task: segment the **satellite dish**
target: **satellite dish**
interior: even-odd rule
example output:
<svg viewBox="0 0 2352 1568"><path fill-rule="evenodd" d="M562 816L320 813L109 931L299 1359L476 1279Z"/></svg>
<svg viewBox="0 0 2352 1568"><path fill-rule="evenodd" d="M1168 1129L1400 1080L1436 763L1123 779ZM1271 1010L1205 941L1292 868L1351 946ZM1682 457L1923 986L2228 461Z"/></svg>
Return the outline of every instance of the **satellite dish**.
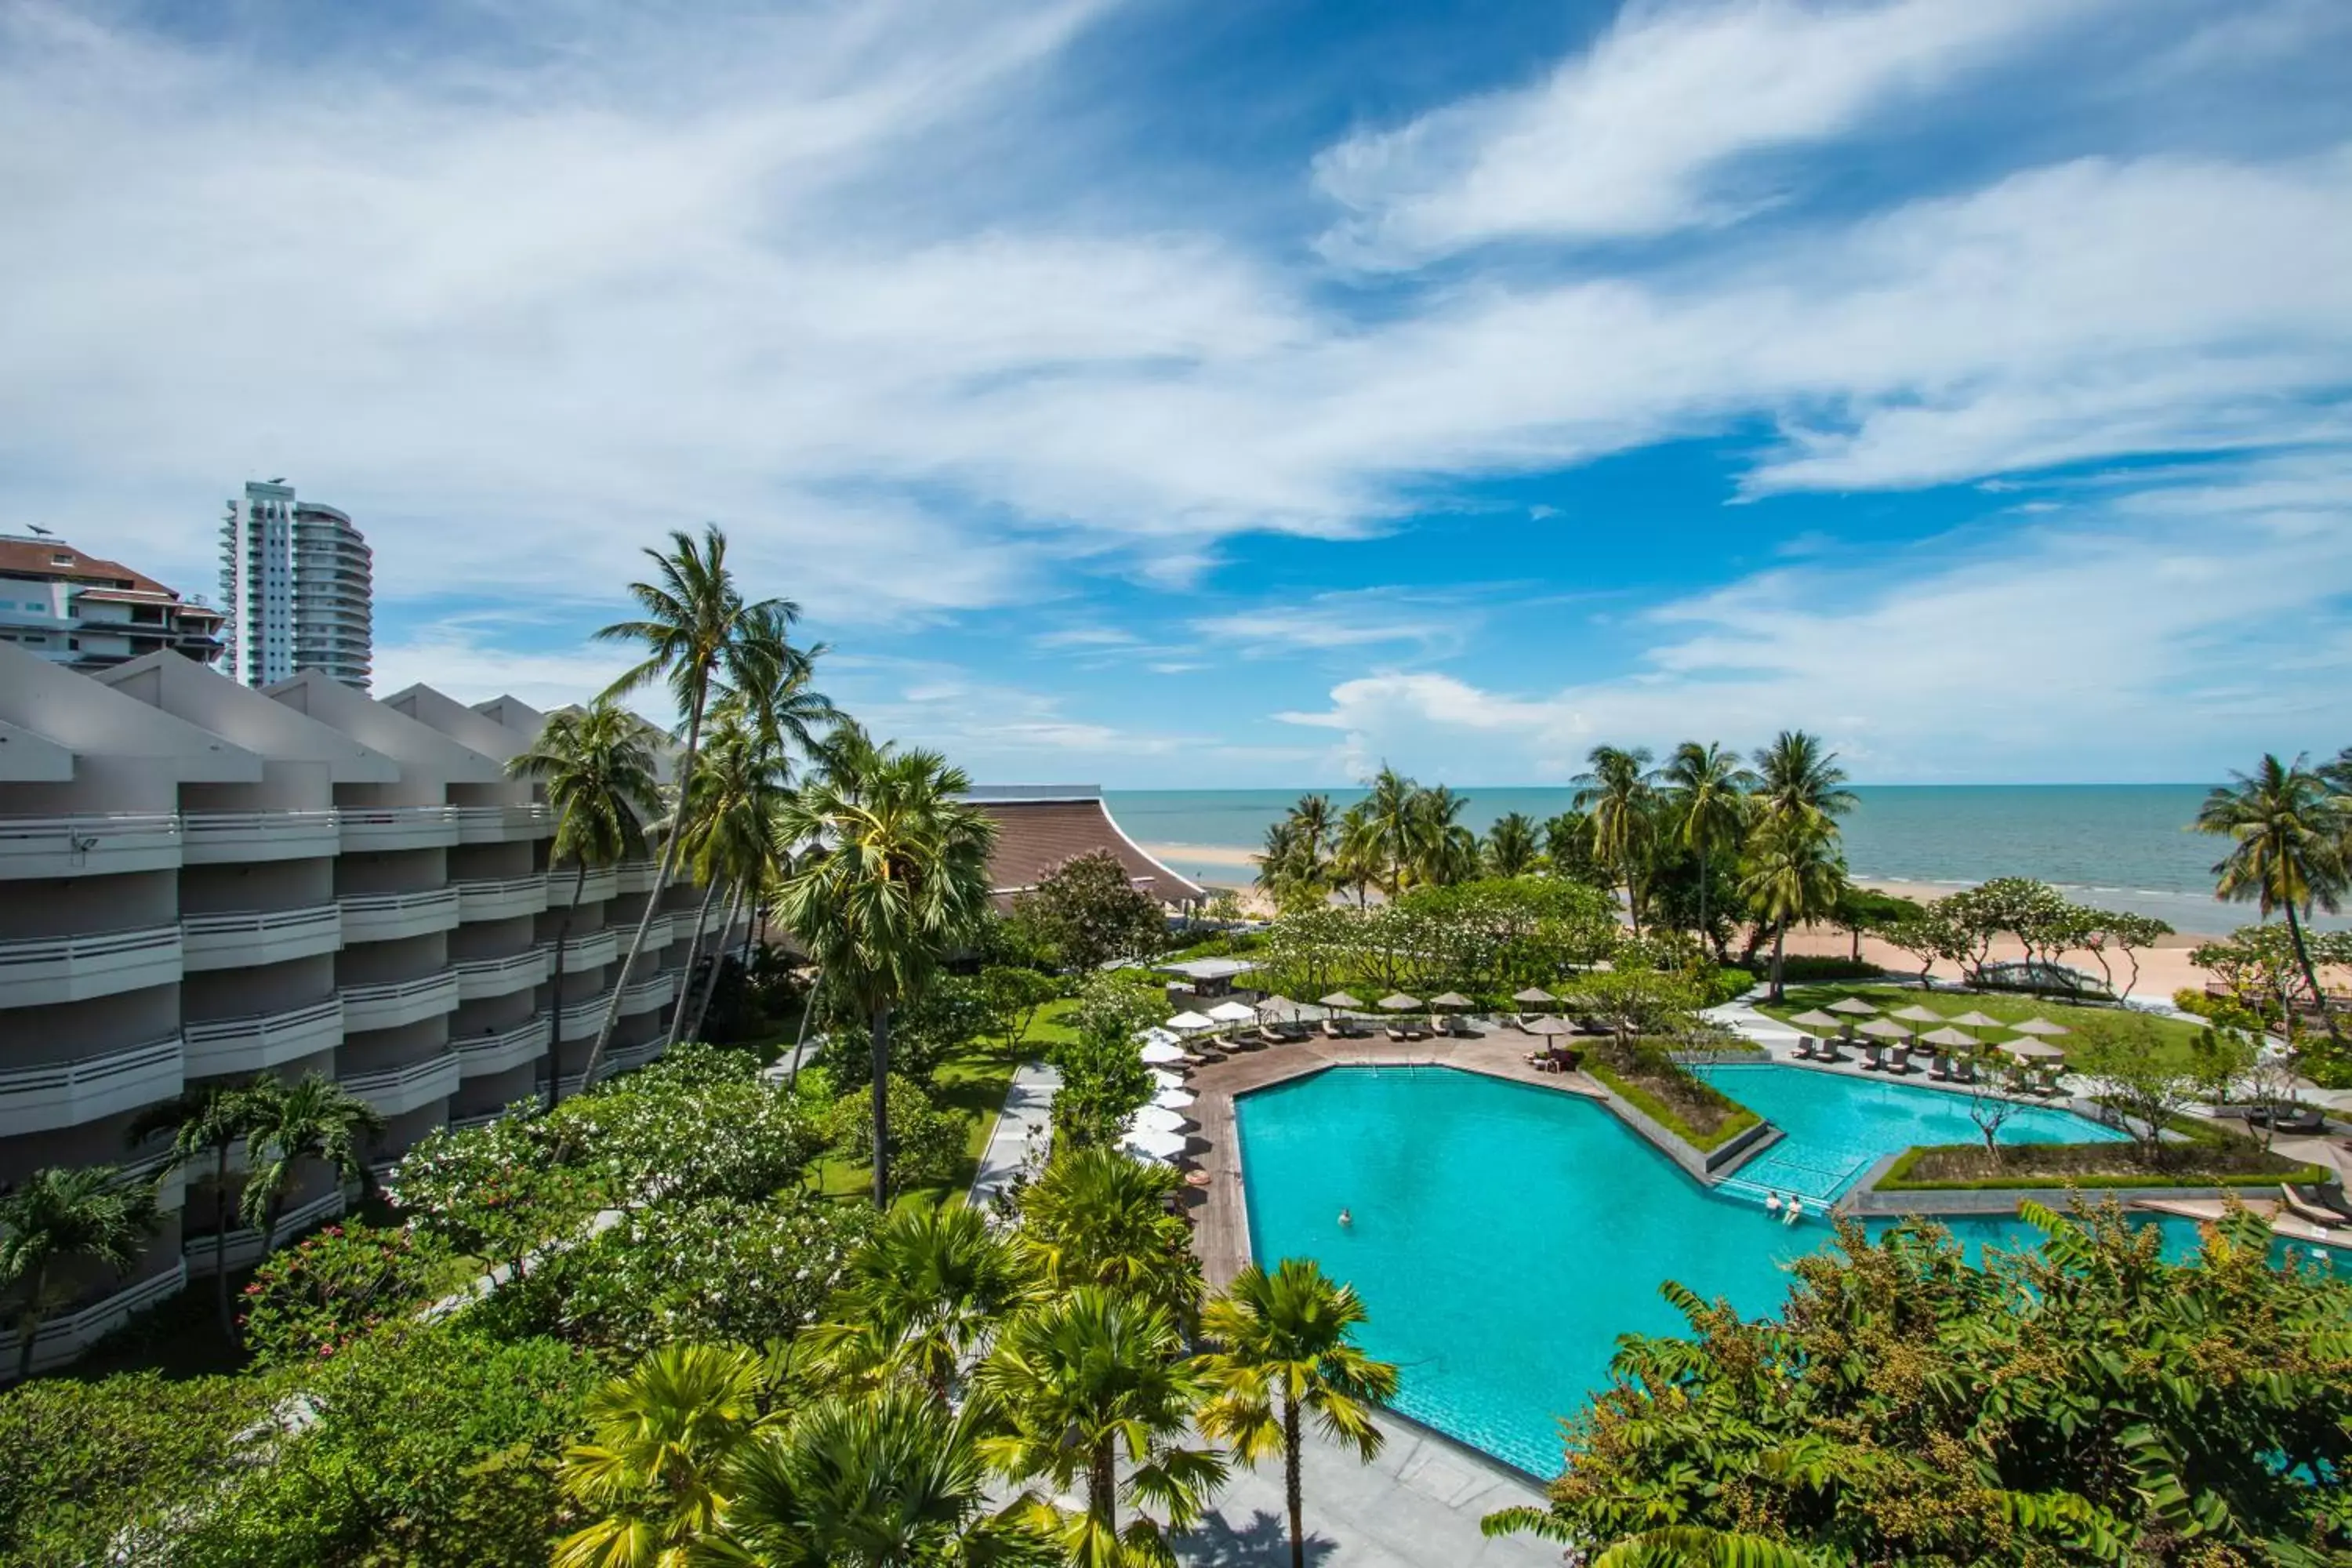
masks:
<svg viewBox="0 0 2352 1568"><path fill-rule="evenodd" d="M286 482L284 477L274 477L269 482L274 485L281 485Z"/></svg>
<svg viewBox="0 0 2352 1568"><path fill-rule="evenodd" d="M54 537L52 531L38 525L28 525L29 531L34 534L44 537Z"/></svg>

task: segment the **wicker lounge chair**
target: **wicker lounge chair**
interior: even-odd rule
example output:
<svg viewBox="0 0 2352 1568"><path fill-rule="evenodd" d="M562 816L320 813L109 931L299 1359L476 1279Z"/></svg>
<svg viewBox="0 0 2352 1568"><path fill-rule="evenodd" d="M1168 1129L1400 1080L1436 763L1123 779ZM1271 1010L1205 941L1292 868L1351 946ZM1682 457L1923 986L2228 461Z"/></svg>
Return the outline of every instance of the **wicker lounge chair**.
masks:
<svg viewBox="0 0 2352 1568"><path fill-rule="evenodd" d="M2348 1205L2341 1189L2328 1186L2282 1183L2282 1197L2288 1211L2295 1216L2324 1229L2352 1226L2352 1205Z"/></svg>

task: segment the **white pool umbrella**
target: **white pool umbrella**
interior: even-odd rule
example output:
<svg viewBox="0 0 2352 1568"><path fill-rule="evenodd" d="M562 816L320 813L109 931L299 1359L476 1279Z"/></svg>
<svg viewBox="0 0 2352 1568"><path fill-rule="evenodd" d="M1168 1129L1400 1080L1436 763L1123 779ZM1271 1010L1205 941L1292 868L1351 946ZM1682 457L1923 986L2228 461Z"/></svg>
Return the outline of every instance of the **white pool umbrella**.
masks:
<svg viewBox="0 0 2352 1568"><path fill-rule="evenodd" d="M2018 1033L2046 1037L2064 1035L2073 1032L2064 1026L2035 1016L2008 1027Z"/></svg>
<svg viewBox="0 0 2352 1568"><path fill-rule="evenodd" d="M1155 1095L1151 1102L1153 1106L1171 1110L1181 1110L1192 1105L1197 1098L1192 1091L1179 1087L1161 1088Z"/></svg>
<svg viewBox="0 0 2352 1568"><path fill-rule="evenodd" d="M1393 1012L1418 1011L1423 1009L1424 1004L1407 994L1394 993L1381 999L1378 1005L1383 1010Z"/></svg>
<svg viewBox="0 0 2352 1568"><path fill-rule="evenodd" d="M1219 1024L1244 1024L1256 1022L1257 1013L1254 1007L1238 1002L1227 1001L1211 1008L1207 1016L1213 1022Z"/></svg>
<svg viewBox="0 0 2352 1568"><path fill-rule="evenodd" d="M1126 1130L1130 1132L1175 1132L1182 1128L1185 1119L1175 1110L1155 1106L1146 1106L1129 1117Z"/></svg>
<svg viewBox="0 0 2352 1568"><path fill-rule="evenodd" d="M1122 1147L1150 1159L1165 1161L1172 1160L1185 1150L1187 1141L1181 1133L1171 1131L1139 1131L1125 1134L1120 1141Z"/></svg>
<svg viewBox="0 0 2352 1568"><path fill-rule="evenodd" d="M1874 1005L1855 996L1848 996L1828 1005L1828 1010L1832 1013L1860 1016L1877 1013L1879 1009Z"/></svg>
<svg viewBox="0 0 2352 1568"><path fill-rule="evenodd" d="M2029 1059L2053 1059L2063 1058L2065 1053L2062 1048L2041 1040L2024 1039L2003 1043L1996 1048L2018 1058Z"/></svg>
<svg viewBox="0 0 2352 1568"><path fill-rule="evenodd" d="M1146 1064L1159 1066L1182 1061L1186 1055L1177 1045L1164 1043L1153 1043L1142 1047L1139 1053L1141 1060Z"/></svg>
<svg viewBox="0 0 2352 1568"><path fill-rule="evenodd" d="M1338 991L1320 998L1320 1005L1329 1008L1348 1010L1360 1010L1365 1005L1361 1000L1344 991Z"/></svg>
<svg viewBox="0 0 2352 1568"><path fill-rule="evenodd" d="M1913 1005L1893 1012L1890 1016L1895 1018L1915 1022L1940 1024L1945 1021L1943 1016L1917 1005Z"/></svg>
<svg viewBox="0 0 2352 1568"><path fill-rule="evenodd" d="M1199 1013L1187 1010L1166 1020L1164 1026L1178 1034L1194 1033L1215 1027L1215 1020Z"/></svg>
<svg viewBox="0 0 2352 1568"><path fill-rule="evenodd" d="M1162 1091L1182 1089L1185 1080L1178 1074L1155 1067L1150 1069L1152 1079L1157 1089Z"/></svg>

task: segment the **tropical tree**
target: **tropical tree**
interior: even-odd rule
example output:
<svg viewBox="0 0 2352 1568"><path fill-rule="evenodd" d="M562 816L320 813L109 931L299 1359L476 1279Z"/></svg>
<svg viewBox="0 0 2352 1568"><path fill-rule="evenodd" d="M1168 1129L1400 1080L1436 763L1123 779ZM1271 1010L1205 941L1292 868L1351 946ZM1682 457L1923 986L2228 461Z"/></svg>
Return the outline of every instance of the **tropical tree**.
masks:
<svg viewBox="0 0 2352 1568"><path fill-rule="evenodd" d="M1171 1559L1166 1536L1195 1523L1227 1471L1215 1451L1184 1446L1203 1390L1175 1320L1160 1306L1086 1285L1026 1310L1011 1320L979 1373L980 1387L1003 1413L1006 1431L984 1440L983 1450L995 1467L1013 1481L1045 1480L1055 1493L1077 1489L1086 1499L1082 1511L1055 1518L1055 1534L1069 1562L1090 1564L1163 1563ZM1134 1512L1122 1525L1120 1507L1155 1510L1158 1517Z"/></svg>
<svg viewBox="0 0 2352 1568"><path fill-rule="evenodd" d="M1201 1378L1211 1394L1199 1416L1203 1434L1226 1444L1246 1463L1278 1450L1283 1458L1293 1568L1306 1568L1301 1457L1305 1421L1309 1415L1328 1436L1353 1447L1367 1464L1379 1453L1384 1436L1370 1417L1371 1405L1393 1397L1398 1383L1398 1368L1368 1356L1351 1339L1368 1314L1350 1286L1329 1279L1312 1259L1287 1258L1271 1275L1253 1262L1202 1311L1202 1333L1214 1348L1200 1358Z"/></svg>
<svg viewBox="0 0 2352 1568"><path fill-rule="evenodd" d="M1443 784L1416 792L1413 804L1415 818L1414 845L1411 868L1412 881L1424 886L1442 886L1471 879L1478 873L1479 846L1476 835L1458 820L1468 801Z"/></svg>
<svg viewBox="0 0 2352 1568"><path fill-rule="evenodd" d="M1378 835L1371 824L1371 801L1368 798L1353 804L1342 814L1335 832L1329 875L1334 885L1353 890L1359 909L1366 906L1370 888L1383 884L1384 876Z"/></svg>
<svg viewBox="0 0 2352 1568"><path fill-rule="evenodd" d="M557 1016L550 1036L549 1110L560 1098L564 947L591 869L646 855L645 825L659 814L661 795L647 723L608 699L601 699L585 710L565 710L551 715L530 748L508 763L509 775L541 785L552 814L554 829L550 850L550 867L574 866L573 886L560 920L553 949L551 1006Z"/></svg>
<svg viewBox="0 0 2352 1568"><path fill-rule="evenodd" d="M943 1401L955 1371L1021 1297L1025 1284L1018 1253L977 1208L960 1205L938 1207L903 1206L889 1213L868 1240L851 1254L830 1321L811 1331L813 1346L838 1375L863 1383L902 1372L919 1379Z"/></svg>
<svg viewBox="0 0 2352 1568"><path fill-rule="evenodd" d="M1776 1003L1782 998L1785 938L1790 926L1822 918L1835 910L1846 877L1832 831L1822 819L1800 815L1794 817L1767 817L1751 837L1739 887L1756 915L1774 934L1769 994Z"/></svg>
<svg viewBox="0 0 2352 1568"><path fill-rule="evenodd" d="M30 1376L38 1330L55 1301L53 1272L71 1259L89 1258L124 1273L136 1262L142 1244L155 1229L158 1219L157 1195L152 1186L126 1180L118 1166L101 1165L76 1169L41 1168L0 1196L0 1291L15 1290L20 1297L16 1319L19 1340L16 1376L20 1383Z"/></svg>
<svg viewBox="0 0 2352 1568"><path fill-rule="evenodd" d="M1500 816L1489 828L1483 846L1484 868L1495 877L1514 878L1533 874L1541 858L1537 828L1532 819L1521 813L1512 812Z"/></svg>
<svg viewBox="0 0 2352 1568"><path fill-rule="evenodd" d="M2231 839L2232 847L2213 868L2219 899L2255 902L2263 920L2283 910L2294 954L2332 1040L2340 1046L2342 1037L2312 961L2301 918L2315 907L2332 913L2339 909L2347 880L2345 842L2349 818L2320 776L2306 767L2303 755L2285 764L2275 754L2265 754L2252 773L2232 773L2232 784L2213 789L2200 808L2195 825L2200 831Z"/></svg>
<svg viewBox="0 0 2352 1568"><path fill-rule="evenodd" d="M774 816L790 792L790 760L740 713L730 710L716 721L689 787L684 792L679 815L687 865L704 889L667 1034L671 1044L683 1037L693 1001L696 964L703 951L702 929L710 903L722 890L729 896L729 928L748 890L762 888L786 852L774 831ZM716 982L720 953L711 954L710 980Z"/></svg>
<svg viewBox="0 0 2352 1568"><path fill-rule="evenodd" d="M1198 1300L1200 1279L1187 1225L1169 1206L1181 1182L1171 1167L1136 1161L1114 1148L1088 1147L1059 1152L1023 1194L1019 1243L1044 1287L1057 1291L1095 1285L1160 1304L1180 1321L1189 1320Z"/></svg>
<svg viewBox="0 0 2352 1568"><path fill-rule="evenodd" d="M1384 765L1371 781L1369 795L1343 817L1343 853L1393 899L1423 856L1428 820L1418 785L1391 767Z"/></svg>
<svg viewBox="0 0 2352 1568"><path fill-rule="evenodd" d="M552 1568L684 1568L692 1549L714 1530L727 1503L722 1479L731 1457L772 1417L781 1373L780 1360L740 1346L673 1344L654 1351L628 1373L592 1393L584 1409L591 1437L567 1451L558 1478L569 1498L595 1520L557 1543Z"/></svg>
<svg viewBox="0 0 2352 1568"><path fill-rule="evenodd" d="M1302 795L1283 818L1268 826L1255 880L1281 904L1319 900L1336 881L1335 850L1340 829L1328 795L1314 794Z"/></svg>
<svg viewBox="0 0 2352 1568"><path fill-rule="evenodd" d="M872 1051L873 1195L877 1209L887 1205L889 1021L892 1011L918 994L952 952L974 937L986 911L994 823L961 799L970 779L934 752L874 746L862 739L821 756L819 770L776 813L776 830L783 844L812 846L798 866L779 883L772 917L795 933L817 963L832 995L846 999L868 1020Z"/></svg>
<svg viewBox="0 0 2352 1568"><path fill-rule="evenodd" d="M126 1136L134 1148L159 1132L168 1131L172 1137L171 1163L182 1168L208 1161L212 1167L215 1228L213 1242L215 1307L224 1337L235 1341L236 1322L230 1294L226 1253L232 1215L227 1168L233 1150L265 1120L266 1100L283 1089L278 1079L263 1074L246 1084L217 1082L193 1087L173 1099L147 1108L133 1118Z"/></svg>
<svg viewBox="0 0 2352 1568"><path fill-rule="evenodd" d="M1601 745L1588 753L1589 771L1578 776L1574 808L1588 817L1595 858L1611 868L1626 892L1629 914L1636 935L1641 926L1639 868L1647 846L1654 789L1648 750Z"/></svg>
<svg viewBox="0 0 2352 1568"><path fill-rule="evenodd" d="M1051 1537L1036 1526L1034 1509L1021 1502L999 1510L992 1506L982 1442L992 1415L983 1405L969 1402L959 1411L913 1387L896 1385L865 1396L832 1396L814 1403L784 1426L767 1428L738 1449L727 1469L724 1532L703 1546L699 1561L756 1568L1042 1568L1063 1561Z"/></svg>
<svg viewBox="0 0 2352 1568"><path fill-rule="evenodd" d="M1709 866L1717 855L1737 847L1749 817L1748 792L1758 786L1759 777L1740 763L1737 754L1718 744L1686 742L1678 746L1661 772L1661 780L1668 791L1676 838L1698 858L1698 918L1701 941L1709 940L1706 901Z"/></svg>
<svg viewBox="0 0 2352 1568"><path fill-rule="evenodd" d="M682 531L672 531L669 551L645 550L655 569L652 582L632 582L628 590L641 615L598 629L597 638L642 644L646 656L614 682L602 696L612 700L656 681L666 685L683 722L683 747L675 777L689 784L695 777L706 713L715 697L772 690L785 677L796 658L784 637L799 609L783 599L745 600L727 565L725 534L714 524L708 524L699 542ZM662 895L675 873L685 836L673 832L665 843L657 874L618 973L625 977L635 970ZM624 987L616 984L583 1071L583 1087L594 1079L620 1016Z"/></svg>
<svg viewBox="0 0 2352 1568"><path fill-rule="evenodd" d="M272 1250L284 1204L305 1161L323 1162L343 1184L364 1179L364 1140L383 1131L384 1121L373 1108L321 1073L312 1071L297 1081L259 1097L248 1133L248 1170L239 1205L246 1223L260 1230L263 1257Z"/></svg>
<svg viewBox="0 0 2352 1568"><path fill-rule="evenodd" d="M1858 798L1844 786L1846 774L1818 738L1801 731L1782 731L1770 744L1753 752L1757 781L1753 787L1755 806L1765 819L1787 822L1804 817L1821 826L1853 810Z"/></svg>

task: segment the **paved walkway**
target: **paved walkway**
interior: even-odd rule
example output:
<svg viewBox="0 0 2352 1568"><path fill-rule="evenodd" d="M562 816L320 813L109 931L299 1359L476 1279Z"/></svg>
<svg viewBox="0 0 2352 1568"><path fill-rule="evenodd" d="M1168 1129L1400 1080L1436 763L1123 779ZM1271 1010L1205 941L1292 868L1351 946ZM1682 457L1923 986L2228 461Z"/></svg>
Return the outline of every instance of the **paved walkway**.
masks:
<svg viewBox="0 0 2352 1568"><path fill-rule="evenodd" d="M985 1208L1011 1189L1013 1184L1034 1159L1041 1161L1051 1142L1051 1104L1060 1085L1058 1071L1047 1064L1032 1062L1017 1067L968 1195L969 1204Z"/></svg>

